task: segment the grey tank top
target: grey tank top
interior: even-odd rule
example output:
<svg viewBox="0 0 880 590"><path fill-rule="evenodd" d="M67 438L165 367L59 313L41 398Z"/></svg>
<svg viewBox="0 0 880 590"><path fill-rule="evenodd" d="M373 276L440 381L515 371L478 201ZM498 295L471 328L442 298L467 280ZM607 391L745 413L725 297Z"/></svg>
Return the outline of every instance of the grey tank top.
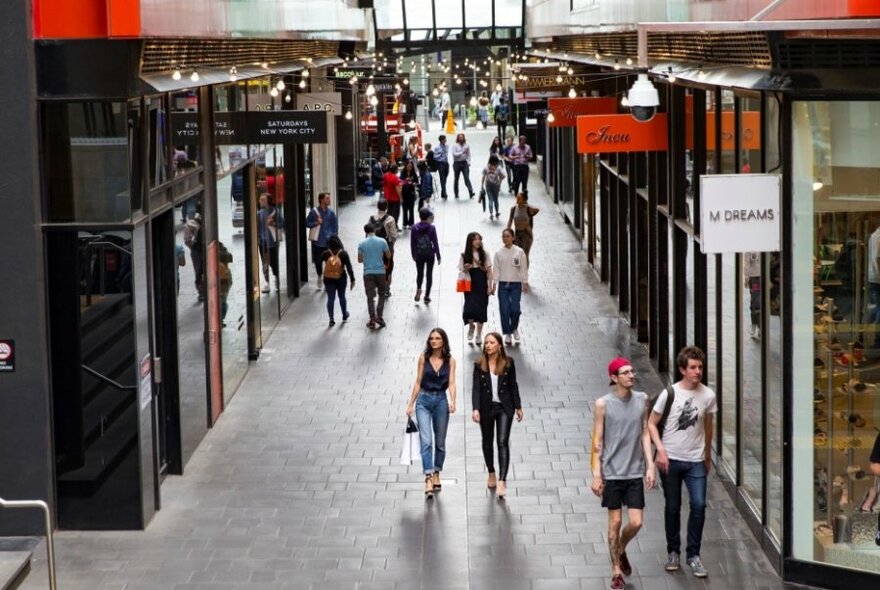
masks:
<svg viewBox="0 0 880 590"><path fill-rule="evenodd" d="M645 474L645 460L641 441L643 424L648 396L642 392L632 391L630 398L626 400L621 399L613 393L607 394L602 398L605 402L604 435L602 458L602 466L603 480L641 479Z"/></svg>

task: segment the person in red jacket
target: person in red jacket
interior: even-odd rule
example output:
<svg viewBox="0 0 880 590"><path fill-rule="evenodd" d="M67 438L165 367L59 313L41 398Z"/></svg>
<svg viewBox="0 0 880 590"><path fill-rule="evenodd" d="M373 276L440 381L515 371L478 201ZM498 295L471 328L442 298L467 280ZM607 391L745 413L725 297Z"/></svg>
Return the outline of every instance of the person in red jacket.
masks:
<svg viewBox="0 0 880 590"><path fill-rule="evenodd" d="M397 164L391 164L383 177L383 188L385 200L388 204L388 213L394 218L397 225L399 226L399 221L401 210L402 189L403 189L402 181L399 177L399 170Z"/></svg>

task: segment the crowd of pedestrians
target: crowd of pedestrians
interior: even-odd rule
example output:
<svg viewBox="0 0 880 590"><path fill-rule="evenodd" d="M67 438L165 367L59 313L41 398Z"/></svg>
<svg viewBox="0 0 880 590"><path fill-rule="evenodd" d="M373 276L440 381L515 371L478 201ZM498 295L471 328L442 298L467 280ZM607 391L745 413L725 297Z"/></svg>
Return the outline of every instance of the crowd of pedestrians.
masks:
<svg viewBox="0 0 880 590"><path fill-rule="evenodd" d="M667 572L681 567L681 533L682 485L686 486L689 505L684 561L696 578L708 576L700 557L716 400L714 392L702 383L705 354L696 347L685 347L677 356L678 381L652 397L635 389L636 373L629 359L617 358L608 364L611 391L596 398L591 449L591 489L608 513L607 539L611 561L611 590L626 588L624 577L633 574L626 550L642 527L646 493L659 481L663 485ZM460 290L463 296L462 317L468 343L479 347L472 378L471 418L480 428L488 488L500 499L506 498L511 459L510 438L513 422L524 420L523 405L514 361L506 347L522 344L520 325L522 296L529 293L530 255L534 240L534 218L540 210L529 204L527 187L531 150L524 137L503 143L501 135L494 140L481 168L480 197L490 221L500 219L500 196L504 184L517 199L500 234L501 245L490 253L480 232L471 231L457 254ZM386 328L384 312L394 270L395 242L409 230L410 253L416 272L415 303L431 304L434 268L444 258L434 220L434 194L446 200L450 161L454 172L453 195L458 199L461 176L471 198L475 196L469 173L474 156L464 134L458 134L451 148L442 134L434 148L427 144L421 161L417 151L407 150L402 168L381 158L373 175L382 179L382 197L364 227L364 239L357 245L357 261L362 264L370 330ZM433 499L443 489L442 471L447 457L446 440L451 415L457 411L456 359L452 356L448 334L440 327L432 329L417 360L416 375L405 411L417 427L426 499ZM329 208L329 197L322 194L307 218L308 228L317 228L312 238L313 259L326 291L330 327L334 326L335 299L339 299L343 322L349 318L345 289L356 284L352 261L337 234L336 214ZM484 333L491 297L497 296L500 331Z"/></svg>

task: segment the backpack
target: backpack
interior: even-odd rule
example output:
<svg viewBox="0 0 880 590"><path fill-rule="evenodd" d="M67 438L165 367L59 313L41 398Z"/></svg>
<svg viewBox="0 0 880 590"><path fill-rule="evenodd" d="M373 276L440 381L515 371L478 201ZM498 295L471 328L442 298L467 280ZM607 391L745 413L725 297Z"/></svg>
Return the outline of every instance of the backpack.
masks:
<svg viewBox="0 0 880 590"><path fill-rule="evenodd" d="M429 151L425 157L425 161L429 171L436 172L438 169L437 163L433 151Z"/></svg>
<svg viewBox="0 0 880 590"><path fill-rule="evenodd" d="M434 255L433 243L429 234L429 230L426 229L421 231L416 238L415 247L415 252L418 259L431 259Z"/></svg>
<svg viewBox="0 0 880 590"><path fill-rule="evenodd" d="M500 105L495 114L496 121L502 122L506 122L508 117L508 107L505 103L504 105Z"/></svg>
<svg viewBox="0 0 880 590"><path fill-rule="evenodd" d="M502 181L498 172L497 166L494 171L488 168L486 174L486 183L495 186L500 186Z"/></svg>
<svg viewBox="0 0 880 590"><path fill-rule="evenodd" d="M329 251L329 255L325 263L324 270L324 277L330 279L338 279L343 277L343 264L341 258L341 250L336 253Z"/></svg>
<svg viewBox="0 0 880 590"><path fill-rule="evenodd" d="M218 274L221 290L231 285L232 279L231 272L226 263L222 262L218 265Z"/></svg>
<svg viewBox="0 0 880 590"><path fill-rule="evenodd" d="M390 215L386 213L383 217L378 220L371 216L370 221L374 229L374 233L376 236L388 241L388 235L385 226L385 222Z"/></svg>

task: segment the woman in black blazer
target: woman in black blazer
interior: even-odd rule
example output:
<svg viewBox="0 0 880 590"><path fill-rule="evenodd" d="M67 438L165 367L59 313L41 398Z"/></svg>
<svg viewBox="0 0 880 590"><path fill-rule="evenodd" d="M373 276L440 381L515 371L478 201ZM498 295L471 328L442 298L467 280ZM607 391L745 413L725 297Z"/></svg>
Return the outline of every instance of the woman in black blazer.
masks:
<svg viewBox="0 0 880 590"><path fill-rule="evenodd" d="M515 414L518 422L523 420L523 414L513 359L506 355L500 334L493 332L485 335L482 354L475 364L473 377L472 400L473 408L472 419L481 426L483 456L489 473L487 486L491 489L497 487L496 495L502 500L506 494L506 479L510 458L509 444L510 428ZM500 471L496 480L493 453L493 430L497 430L497 440Z"/></svg>

